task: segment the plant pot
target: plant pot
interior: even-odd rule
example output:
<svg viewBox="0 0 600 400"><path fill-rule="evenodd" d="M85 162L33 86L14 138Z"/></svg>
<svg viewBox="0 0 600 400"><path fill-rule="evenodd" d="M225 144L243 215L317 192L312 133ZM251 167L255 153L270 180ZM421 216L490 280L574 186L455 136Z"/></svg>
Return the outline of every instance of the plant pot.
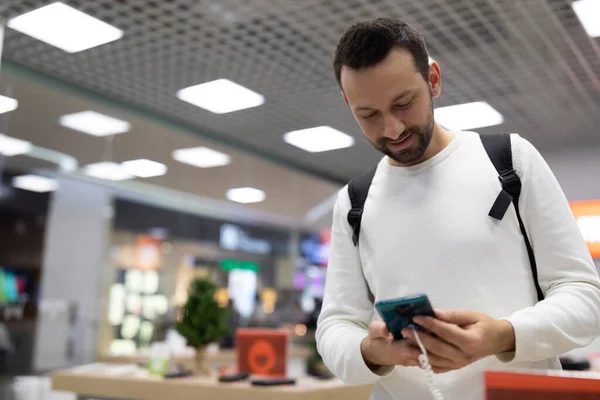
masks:
<svg viewBox="0 0 600 400"><path fill-rule="evenodd" d="M206 350L203 346L202 348L196 348L196 354L194 358L194 364L193 369L194 375L200 375L205 376L210 374L210 370L207 364L206 357Z"/></svg>

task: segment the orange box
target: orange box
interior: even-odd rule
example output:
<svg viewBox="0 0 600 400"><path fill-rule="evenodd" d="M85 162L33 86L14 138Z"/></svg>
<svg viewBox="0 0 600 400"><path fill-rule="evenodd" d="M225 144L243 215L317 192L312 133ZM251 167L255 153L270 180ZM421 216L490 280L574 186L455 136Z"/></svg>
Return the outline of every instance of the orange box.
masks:
<svg viewBox="0 0 600 400"><path fill-rule="evenodd" d="M600 200L592 200L588 201L571 202L570 206L581 230L587 245L593 258L600 258Z"/></svg>
<svg viewBox="0 0 600 400"><path fill-rule="evenodd" d="M269 377L287 377L288 351L289 335L287 331L270 329L236 329L236 342L237 368L240 373L248 373L253 375Z"/></svg>
<svg viewBox="0 0 600 400"><path fill-rule="evenodd" d="M495 371L486 371L485 376L486 400L600 400L600 374L588 372L562 371L527 371L517 372Z"/></svg>

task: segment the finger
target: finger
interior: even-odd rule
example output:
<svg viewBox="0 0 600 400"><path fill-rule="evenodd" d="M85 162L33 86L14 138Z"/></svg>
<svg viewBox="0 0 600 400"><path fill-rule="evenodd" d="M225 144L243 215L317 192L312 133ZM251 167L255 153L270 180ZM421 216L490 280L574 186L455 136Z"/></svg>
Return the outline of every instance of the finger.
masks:
<svg viewBox="0 0 600 400"><path fill-rule="evenodd" d="M469 343L469 336L464 329L452 323L450 323L437 319L429 317L415 317L415 323L426 329L444 341L454 345L459 348L462 348Z"/></svg>
<svg viewBox="0 0 600 400"><path fill-rule="evenodd" d="M462 327L466 326L471 325L478 322L481 318L480 313L472 310L462 309L457 310L435 310L436 317L440 320L448 323L455 324Z"/></svg>
<svg viewBox="0 0 600 400"><path fill-rule="evenodd" d="M386 338L391 334L383 321L374 321L370 324L369 329L369 336L373 339L382 338Z"/></svg>
<svg viewBox="0 0 600 400"><path fill-rule="evenodd" d="M464 362L465 358L464 354L456 347L438 338L436 338L426 333L418 333L420 341L428 352L434 355L450 360L456 364L460 364ZM405 336L416 341L413 331L408 330Z"/></svg>

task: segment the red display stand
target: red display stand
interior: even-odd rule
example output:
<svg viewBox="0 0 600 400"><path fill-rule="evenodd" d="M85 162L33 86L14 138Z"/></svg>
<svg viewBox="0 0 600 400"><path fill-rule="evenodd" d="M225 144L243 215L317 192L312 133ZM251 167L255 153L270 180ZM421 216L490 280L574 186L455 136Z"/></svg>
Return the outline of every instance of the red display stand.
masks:
<svg viewBox="0 0 600 400"><path fill-rule="evenodd" d="M247 373L258 376L275 377L287 377L288 351L289 336L288 331L264 329L238 329L236 332L236 342L237 364L238 371L242 373Z"/></svg>
<svg viewBox="0 0 600 400"><path fill-rule="evenodd" d="M600 374L592 372L548 371L517 371L513 372L487 371L485 375L486 399L491 400L589 400L600 400Z"/></svg>

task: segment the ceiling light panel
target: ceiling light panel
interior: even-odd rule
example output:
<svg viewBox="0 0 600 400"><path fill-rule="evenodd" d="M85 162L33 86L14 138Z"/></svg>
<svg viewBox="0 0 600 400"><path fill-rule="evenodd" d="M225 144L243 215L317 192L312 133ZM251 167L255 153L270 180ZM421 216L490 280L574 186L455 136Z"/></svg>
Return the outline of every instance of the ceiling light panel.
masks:
<svg viewBox="0 0 600 400"><path fill-rule="evenodd" d="M226 196L228 200L244 204L263 202L266 198L266 195L264 191L255 188L247 187L238 188L230 189L226 192Z"/></svg>
<svg viewBox="0 0 600 400"><path fill-rule="evenodd" d="M125 169L122 165L112 162L102 162L98 163L92 164L87 165L84 169L85 174L89 176L105 180L116 181L122 181L135 178L134 176Z"/></svg>
<svg viewBox="0 0 600 400"><path fill-rule="evenodd" d="M204 147L196 147L194 148L178 149L173 152L173 158L177 161L197 167L202 168L208 168L222 166L229 164L231 160L229 155Z"/></svg>
<svg viewBox="0 0 600 400"><path fill-rule="evenodd" d="M579 0L573 2L572 5L574 11L587 33L591 37L600 37L600 0Z"/></svg>
<svg viewBox="0 0 600 400"><path fill-rule="evenodd" d="M35 175L25 175L21 176L14 177L12 183L14 187L22 190L26 190L41 193L53 191L58 188L58 181L48 178Z"/></svg>
<svg viewBox="0 0 600 400"><path fill-rule="evenodd" d="M32 144L30 142L19 139L14 138L1 134L0 135L0 154L7 157L25 154L30 152L32 148Z"/></svg>
<svg viewBox="0 0 600 400"><path fill-rule="evenodd" d="M9 97L1 95L0 96L0 114L1 114L13 111L18 107L18 102L16 99Z"/></svg>
<svg viewBox="0 0 600 400"><path fill-rule="evenodd" d="M123 31L61 2L56 2L10 19L7 24L8 27L70 53L75 53L120 39L123 35Z"/></svg>
<svg viewBox="0 0 600 400"><path fill-rule="evenodd" d="M222 114L260 106L264 104L265 100L264 96L227 79L217 80L181 89L175 95L181 100L216 114Z"/></svg>
<svg viewBox="0 0 600 400"><path fill-rule="evenodd" d="M284 141L289 144L302 149L308 152L321 152L351 147L355 142L353 138L347 134L327 126L304 129L289 132L284 135Z"/></svg>
<svg viewBox="0 0 600 400"><path fill-rule="evenodd" d="M495 109L486 102L474 102L444 107L434 109L434 115L436 122L448 129L467 130L499 125L504 122L503 116Z"/></svg>
<svg viewBox="0 0 600 400"><path fill-rule="evenodd" d="M121 164L125 171L134 176L142 178L147 178L165 175L167 172L167 166L161 163L145 159L138 159L124 162Z"/></svg>
<svg viewBox="0 0 600 400"><path fill-rule="evenodd" d="M61 116L58 122L63 126L84 133L94 136L101 137L114 135L124 133L130 131L130 123L116 118L112 117L93 111L85 111Z"/></svg>

